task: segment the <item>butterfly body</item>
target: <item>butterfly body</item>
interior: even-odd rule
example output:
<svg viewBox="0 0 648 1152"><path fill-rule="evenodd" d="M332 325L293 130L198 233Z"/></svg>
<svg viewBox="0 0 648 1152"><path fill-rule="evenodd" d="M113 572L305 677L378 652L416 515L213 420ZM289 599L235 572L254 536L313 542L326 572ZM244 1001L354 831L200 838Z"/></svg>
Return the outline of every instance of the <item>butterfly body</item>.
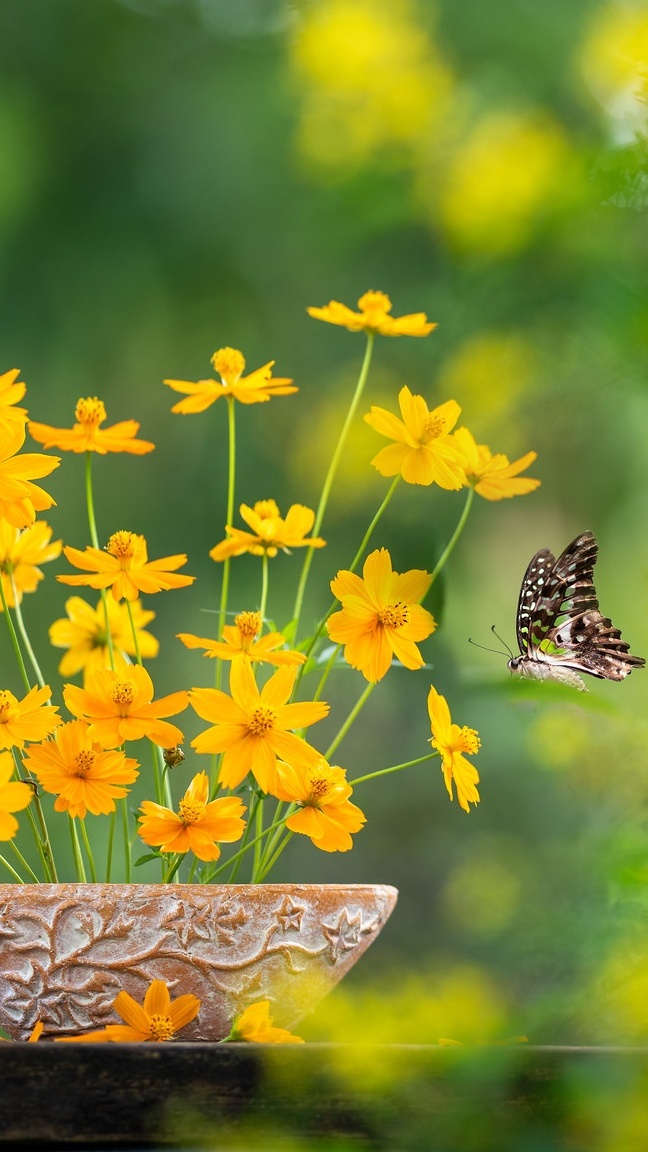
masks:
<svg viewBox="0 0 648 1152"><path fill-rule="evenodd" d="M585 532L574 539L557 559L547 548L539 551L532 559L523 578L518 605L516 627L520 654L509 661L509 669L518 675L539 680L552 679L583 691L587 688L578 673L583 672L598 678L621 681L635 668L645 665L645 659L630 655L628 643L622 640L620 631L601 613L593 580L593 571L599 548L592 532Z"/></svg>

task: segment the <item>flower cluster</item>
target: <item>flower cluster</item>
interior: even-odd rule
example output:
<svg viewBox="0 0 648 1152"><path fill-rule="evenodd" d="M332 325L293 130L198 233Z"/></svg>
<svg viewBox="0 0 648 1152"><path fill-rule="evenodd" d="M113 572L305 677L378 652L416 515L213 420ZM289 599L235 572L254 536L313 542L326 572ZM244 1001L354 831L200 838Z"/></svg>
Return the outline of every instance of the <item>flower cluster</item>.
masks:
<svg viewBox="0 0 648 1152"><path fill-rule="evenodd" d="M0 857L3 867L17 882L58 881L69 869L78 880L136 876L138 866L158 867L161 880L226 881L246 870L253 883L264 880L294 835L306 836L323 853L348 852L366 821L353 792L369 780L438 758L445 787L467 813L478 801L477 732L453 722L447 700L427 681L430 738L413 760L349 778L336 753L376 687L395 667L426 678L426 643L438 626L424 602L461 535L475 494L490 502L531 492L540 482L522 475L535 458L533 451L512 462L480 443L460 424L461 408L453 397L434 405L405 385L398 395L398 413L372 404L363 419L386 443L370 463L392 483L349 566L328 576L335 603L307 635L301 625L314 550L327 547L322 531L341 453L367 381L375 336L428 336L436 326L421 312L395 318L387 295L373 290L360 297L357 312L338 302L307 310L313 318L365 335L364 364L315 510L297 502L282 510L266 492L236 515L235 420L237 409L297 392L292 380L273 376L273 360L246 375L243 353L225 346L211 357L216 378L193 382L168 378L164 383L182 396L171 412L200 416L223 396L228 413L230 463L223 536L208 550L222 577L214 633L203 637L179 630L177 642L209 659L196 662L195 680L163 695L156 690L149 663L159 651L150 596L188 588L194 583L186 552L150 559L148 540L131 524L99 537L94 501L94 460L111 453L147 456L156 445L139 437L140 424L131 419L107 426L106 405L97 397L79 398L71 427L59 428L32 420L21 405L27 390L15 369L0 376L0 595L2 612L17 659L16 679L0 686L0 836L14 854ZM372 538L400 482L466 494L456 528L433 571L406 569ZM58 541L41 515L55 503L36 482L61 466L61 457L23 451L27 433L44 448L84 456L90 540ZM62 651L60 688L46 682L22 615L22 600L42 587L44 566L54 561L67 565L55 577L62 584L95 592L94 599L75 594L65 602L66 616L51 621L48 641ZM114 1004L125 1023L107 1026L105 1039L148 1038L153 1018L172 1034L198 1010L190 995L170 1003L167 987L156 981L140 1008L121 992ZM360 693L324 743L311 731L330 714L323 696L328 676L343 666L359 673ZM270 624L270 573L281 554L296 566L294 611L282 629ZM256 559L260 581L257 603L232 603L233 571L244 553ZM273 1032L262 1002L235 1025L236 1037ZM67 813L71 848L63 850L52 821ZM108 838L93 837L91 821L99 816L109 821ZM199 731L185 741L186 715ZM144 796L133 804L134 785Z"/></svg>

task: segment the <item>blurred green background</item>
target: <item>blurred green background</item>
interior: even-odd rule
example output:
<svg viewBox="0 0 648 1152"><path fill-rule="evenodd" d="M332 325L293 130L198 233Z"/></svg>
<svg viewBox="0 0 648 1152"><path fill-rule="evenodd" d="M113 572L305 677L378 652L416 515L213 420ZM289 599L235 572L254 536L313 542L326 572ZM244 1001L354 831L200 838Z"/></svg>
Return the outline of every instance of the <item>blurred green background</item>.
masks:
<svg viewBox="0 0 648 1152"><path fill-rule="evenodd" d="M338 753L350 776L423 754L429 734L425 700L430 681L447 696L456 720L480 730L481 805L468 815L449 802L436 761L355 792L369 820L350 855L324 855L296 836L274 879L387 882L400 888L398 909L369 956L303 1029L305 1036L436 1042L440 1034L464 1041L523 1033L536 1043L645 1041L648 1036L648 782L645 672L621 684L589 681L590 694L517 692L502 656L479 651L467 638L490 646L492 623L512 646L519 583L531 554L545 545L557 551L585 528L596 532L601 548L596 582L603 607L639 654L648 653L647 143L648 16L643 4L515 0L393 0L388 6L365 0L32 0L0 7L0 268L2 371L20 366L33 420L70 427L78 396L102 396L110 424L133 417L157 447L152 456L95 459L99 536L125 527L146 534L152 558L186 550L194 587L149 599L163 651L152 669L158 695L211 680L214 666L175 641L177 630L213 635L220 574L206 553L225 534L226 410L219 403L202 416L173 416L164 378L195 380L211 375L209 356L224 344L242 349L250 370L274 358L276 375L293 377L300 393L238 412L238 500L315 503L364 353L363 337L310 320L305 308L337 299L351 306L370 287L390 294L396 315L423 310L439 327L428 339L378 339L366 400L393 409L403 383L433 404L455 397L475 438L510 457L537 450L538 492L498 504L479 499L432 606L442 625L422 647L430 667L418 673L392 669ZM349 561L387 486L368 462L384 442L358 418L323 530L329 545L314 556L306 623L329 607L328 580ZM400 487L374 542L390 547L395 568L433 567L461 512L464 494ZM48 518L57 538L82 549L87 542L82 458L69 455L45 485L59 503ZM25 618L40 650L70 591L52 580L63 560L49 566L47 584L24 604ZM349 669L328 694L336 716L309 734L323 748L365 683ZM270 615L285 624L300 553L272 563ZM252 607L259 598L259 566L246 556L232 563L232 607ZM7 686L20 687L4 634L1 651ZM60 653L42 657L53 684ZM204 725L186 713L188 739ZM195 761L177 772L182 791Z"/></svg>

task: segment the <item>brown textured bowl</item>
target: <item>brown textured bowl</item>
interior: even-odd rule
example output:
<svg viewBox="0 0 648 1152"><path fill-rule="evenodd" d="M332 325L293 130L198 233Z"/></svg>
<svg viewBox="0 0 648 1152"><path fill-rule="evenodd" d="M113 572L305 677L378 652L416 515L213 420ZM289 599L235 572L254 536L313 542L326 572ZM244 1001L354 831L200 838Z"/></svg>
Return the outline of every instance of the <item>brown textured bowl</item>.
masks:
<svg viewBox="0 0 648 1152"><path fill-rule="evenodd" d="M152 979L165 980L173 998L190 991L202 1000L198 1017L181 1031L181 1040L219 1041L229 1034L233 1018L249 1003L268 998L276 1025L291 1028L318 1003L369 947L395 907L398 890L387 885L299 884L224 885L64 883L60 884L0 884L0 1023L13 1039L25 1040L39 1018L47 1036L76 1034L119 1021L111 1006L121 988L140 1002Z"/></svg>

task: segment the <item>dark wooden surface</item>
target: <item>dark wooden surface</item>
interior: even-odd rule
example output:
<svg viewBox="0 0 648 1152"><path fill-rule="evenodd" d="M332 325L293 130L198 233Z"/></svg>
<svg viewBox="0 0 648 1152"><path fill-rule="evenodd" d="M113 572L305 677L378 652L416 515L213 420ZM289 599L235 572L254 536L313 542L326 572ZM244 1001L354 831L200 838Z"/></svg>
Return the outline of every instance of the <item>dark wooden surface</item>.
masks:
<svg viewBox="0 0 648 1152"><path fill-rule="evenodd" d="M25 1149L140 1149L193 1148L243 1152L374 1149L409 1152L609 1152L629 1115L644 1134L644 1144L620 1143L622 1149L648 1149L648 1049L541 1048L524 1045L471 1048L419 1046L197 1044L40 1044L0 1044L0 1144Z"/></svg>

